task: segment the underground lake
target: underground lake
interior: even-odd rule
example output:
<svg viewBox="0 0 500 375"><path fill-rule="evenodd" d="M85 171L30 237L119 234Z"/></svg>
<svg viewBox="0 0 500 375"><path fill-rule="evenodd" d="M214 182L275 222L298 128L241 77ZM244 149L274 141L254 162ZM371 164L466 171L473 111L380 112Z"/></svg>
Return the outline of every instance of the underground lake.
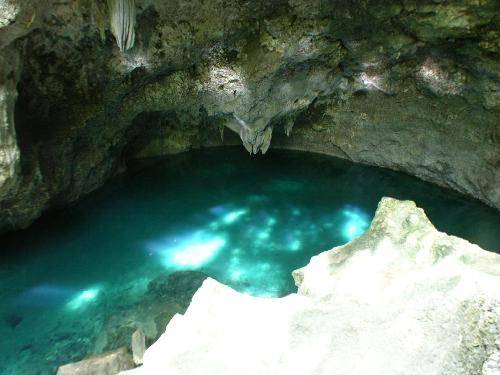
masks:
<svg viewBox="0 0 500 375"><path fill-rule="evenodd" d="M140 327L151 340L161 334L172 315L185 309L206 274L242 292L261 297L279 297L295 291L291 271L308 263L312 256L358 237L368 228L378 203L383 196L415 200L439 230L462 237L491 251L500 251L500 213L486 205L404 174L316 154L271 149L265 156L249 156L240 146L192 151L155 161L115 178L102 188L74 205L44 216L28 229L7 234L0 238L0 338L0 374L53 374L60 365L127 344L133 331Z"/></svg>

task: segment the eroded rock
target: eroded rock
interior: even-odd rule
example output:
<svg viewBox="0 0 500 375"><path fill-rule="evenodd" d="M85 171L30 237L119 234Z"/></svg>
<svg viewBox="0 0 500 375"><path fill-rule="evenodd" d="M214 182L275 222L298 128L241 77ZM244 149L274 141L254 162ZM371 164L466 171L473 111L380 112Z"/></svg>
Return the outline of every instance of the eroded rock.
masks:
<svg viewBox="0 0 500 375"><path fill-rule="evenodd" d="M121 348L114 351L91 357L75 363L69 364L59 367L56 375L115 375L122 371L134 368L135 366L132 356L127 348Z"/></svg>
<svg viewBox="0 0 500 375"><path fill-rule="evenodd" d="M98 338L92 352L102 352L112 350L119 347L131 347L133 354L139 354L142 340L138 331L143 332L145 346L149 345L150 341L155 341L164 331L166 326L173 316L184 313L189 305L193 295L207 277L205 273L194 271L178 271L171 274L157 277L148 284L147 291L141 300L135 303L124 306L120 313L106 316ZM142 357L138 355L134 359L138 360ZM135 335L137 339L130 339Z"/></svg>
<svg viewBox="0 0 500 375"><path fill-rule="evenodd" d="M135 374L195 374L201 372L223 374L292 374L390 374L443 375L489 374L499 366L500 308L500 255L486 251L464 240L437 231L424 214L413 202L384 198L380 203L372 224L364 235L349 243L313 257L307 266L293 273L299 292L279 299L256 298L241 294L211 279L207 279L196 293L186 313L173 318L158 341L146 350L143 367L131 371Z"/></svg>
<svg viewBox="0 0 500 375"><path fill-rule="evenodd" d="M15 87L7 82L0 82L0 199L12 187L19 171L20 154L18 149L14 124L14 107L17 94Z"/></svg>
<svg viewBox="0 0 500 375"><path fill-rule="evenodd" d="M110 22L109 10L104 1L8 0L0 24L0 60L11 53L19 57L12 74L0 71L0 81L7 80L13 85L6 89L12 99L17 88L14 134L11 127L0 148L14 150L12 133L17 139L17 153L0 167L9 176L12 165L22 173L0 188L0 230L26 226L48 208L69 204L102 185L109 177L123 171L128 158L151 157L184 151L198 147L241 143L253 154L273 146L322 152L360 162L403 171L477 198L500 209L500 129L497 116L500 108L497 15L500 11L498 1L404 1L370 0L366 2L284 1L172 1L110 0L111 9L135 9ZM224 127L234 130L235 135L219 136Z"/></svg>

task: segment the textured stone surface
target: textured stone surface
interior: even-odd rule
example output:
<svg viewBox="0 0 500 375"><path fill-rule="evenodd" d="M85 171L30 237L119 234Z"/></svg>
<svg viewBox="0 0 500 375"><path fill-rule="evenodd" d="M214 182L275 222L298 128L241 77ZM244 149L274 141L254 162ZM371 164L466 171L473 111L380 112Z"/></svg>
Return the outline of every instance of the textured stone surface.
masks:
<svg viewBox="0 0 500 375"><path fill-rule="evenodd" d="M47 209L72 202L103 184L106 179L123 170L129 158L163 155L200 147L239 142L252 152L263 152L273 146L313 150L403 171L472 196L500 209L500 121L499 4L497 0L395 1L380 0L358 1L293 0L265 1L164 1L136 0L135 44L129 51L121 52L112 33L106 2L91 0L59 1L8 0L1 3L5 9L0 20L0 62L10 60L0 68L0 89L9 99L0 100L1 111L9 114L8 126L0 118L0 151L11 156L0 158L0 179L11 181L0 184L0 230L26 226ZM16 95L14 126L11 116Z"/></svg>
<svg viewBox="0 0 500 375"><path fill-rule="evenodd" d="M57 375L114 375L122 371L134 368L134 363L132 356L126 348L121 348L114 351L91 357L78 362L62 366L57 370Z"/></svg>
<svg viewBox="0 0 500 375"><path fill-rule="evenodd" d="M10 52L6 52L4 56L0 55L0 70L4 70L0 76L4 78L0 80L0 198L14 187L19 171L19 150L17 146L14 118L14 108L17 95L15 78L8 79L9 74L15 76L14 66L18 61L14 53Z"/></svg>
<svg viewBox="0 0 500 375"><path fill-rule="evenodd" d="M284 374L370 374L461 375L498 373L500 348L500 256L486 251L464 240L437 231L424 214L413 202L384 198L368 231L358 239L312 258L307 266L292 273L299 292L279 299L256 298L241 294L211 279L207 279L195 295L186 313L174 317L159 340L145 351L144 365L130 374Z"/></svg>
<svg viewBox="0 0 500 375"><path fill-rule="evenodd" d="M92 351L98 353L108 351L121 346L130 347L134 353L134 344L131 340L131 336L138 330L144 332L146 339L146 345L151 340L155 341L164 331L167 324L174 315L184 313L189 305L193 295L207 277L205 273L194 271L178 271L169 275L161 276L154 279L148 284L147 293L141 300L136 303L126 306L120 314L113 314L105 319L98 338Z"/></svg>
<svg viewBox="0 0 500 375"><path fill-rule="evenodd" d="M132 334L131 341L131 346L133 357L134 363L138 365L143 363L143 358L145 350L146 342L146 338L144 332L141 330L137 330Z"/></svg>

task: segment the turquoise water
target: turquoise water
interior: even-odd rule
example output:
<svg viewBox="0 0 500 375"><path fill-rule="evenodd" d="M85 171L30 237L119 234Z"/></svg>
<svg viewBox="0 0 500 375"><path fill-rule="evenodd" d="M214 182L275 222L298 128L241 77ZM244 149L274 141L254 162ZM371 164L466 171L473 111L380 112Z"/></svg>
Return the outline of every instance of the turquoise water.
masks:
<svg viewBox="0 0 500 375"><path fill-rule="evenodd" d="M197 270L211 276L243 292L261 296L282 296L295 290L290 271L306 264L311 256L359 236L369 225L381 196L416 200L439 229L465 238L493 251L500 249L500 213L484 205L402 174L308 153L272 150L265 156L251 157L240 148L227 148L192 152L172 157L116 179L75 206L45 217L29 229L0 238L0 374L51 374L60 364L81 359L86 355L126 344L133 330L139 326L151 337L157 336L173 313L183 311L203 275L183 271Z"/></svg>

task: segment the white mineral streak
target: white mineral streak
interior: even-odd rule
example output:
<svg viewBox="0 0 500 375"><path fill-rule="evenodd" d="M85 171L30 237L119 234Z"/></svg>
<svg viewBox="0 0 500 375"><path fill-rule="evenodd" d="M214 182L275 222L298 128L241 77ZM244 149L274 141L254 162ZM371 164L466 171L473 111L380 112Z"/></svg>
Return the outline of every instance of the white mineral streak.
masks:
<svg viewBox="0 0 500 375"><path fill-rule="evenodd" d="M121 51L127 51L133 47L135 40L135 29L136 13L134 0L108 0L109 5L111 28L112 32Z"/></svg>
<svg viewBox="0 0 500 375"><path fill-rule="evenodd" d="M424 214L413 202L383 198L368 232L356 240L313 257L307 266L293 273L299 292L280 299L262 299L241 294L211 279L207 279L195 295L187 312L172 319L160 339L145 352L144 365L129 374L327 374L344 375L381 374L444 375L497 374L500 367L500 256L486 251L464 240L437 231Z"/></svg>
<svg viewBox="0 0 500 375"><path fill-rule="evenodd" d="M4 185L13 180L17 172L19 164L19 150L17 146L16 136L14 126L14 104L16 96L14 90L8 90L4 87L0 85L0 188L4 188Z"/></svg>

